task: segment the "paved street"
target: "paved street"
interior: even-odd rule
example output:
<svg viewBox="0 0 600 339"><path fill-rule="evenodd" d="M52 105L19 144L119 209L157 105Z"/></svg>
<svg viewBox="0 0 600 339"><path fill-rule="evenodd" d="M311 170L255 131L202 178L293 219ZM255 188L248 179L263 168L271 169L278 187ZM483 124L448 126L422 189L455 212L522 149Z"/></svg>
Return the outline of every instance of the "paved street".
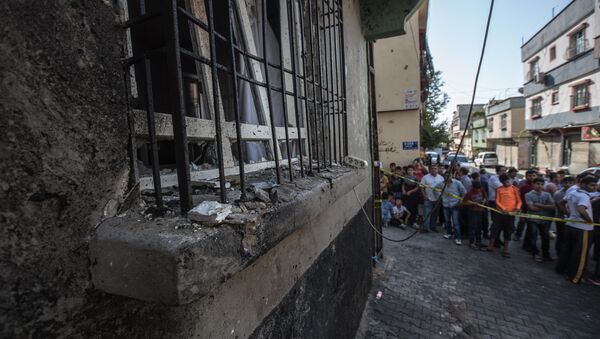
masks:
<svg viewBox="0 0 600 339"><path fill-rule="evenodd" d="M384 259L375 268L374 281L367 310L368 320L367 338L598 338L600 334L600 287L589 284L574 285L553 272L554 263L535 263L520 247L521 243L513 242L512 259L503 259L498 252L489 253L472 250L467 246L457 246L451 241L443 239L440 233L420 234L403 243L384 242ZM385 228L385 235L394 238L402 238L409 232L394 228ZM384 293L380 299L375 298L378 291Z"/></svg>

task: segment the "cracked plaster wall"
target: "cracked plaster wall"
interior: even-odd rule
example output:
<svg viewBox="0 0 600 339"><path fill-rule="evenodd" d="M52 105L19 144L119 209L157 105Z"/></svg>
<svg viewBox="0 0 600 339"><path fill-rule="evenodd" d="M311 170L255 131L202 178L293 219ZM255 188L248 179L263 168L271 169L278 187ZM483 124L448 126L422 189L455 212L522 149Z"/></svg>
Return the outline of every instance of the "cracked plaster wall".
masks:
<svg viewBox="0 0 600 339"><path fill-rule="evenodd" d="M314 247L315 231L310 228L295 232L253 264L254 271L245 270L214 293L187 307L169 307L106 294L93 289L89 278L87 252L89 235L101 216L106 202L121 195L127 174L127 134L123 82L120 66L122 33L110 1L41 1L25 0L1 2L0 10L3 23L0 44L0 141L2 145L0 215L0 276L2 282L0 320L0 337L179 337L206 336L205 325L211 323L219 334L226 328L221 318L234 308L235 302L241 307L237 313L246 320L245 333L249 335L267 314L250 312L264 302L276 307L302 275L292 275L285 281L280 279L286 270L295 270L292 253L308 253L307 266L344 230L345 223L325 224L317 231L326 234L322 247ZM365 41L361 32L358 0L344 1L348 112L349 154L368 160L367 77ZM266 301L253 295L253 290L262 286L265 276L278 286L278 298ZM353 194L349 193L345 201L337 210L353 210L345 219L360 211ZM365 202L371 189L365 180L359 190L360 199ZM365 286L361 282L356 307L362 311ZM362 242L355 251L370 255L370 243ZM231 287L248 292L245 299L228 292ZM304 252L295 240L312 250ZM254 276L252 285L245 280L249 274ZM216 303L221 313L210 313ZM239 333L228 332L233 338Z"/></svg>

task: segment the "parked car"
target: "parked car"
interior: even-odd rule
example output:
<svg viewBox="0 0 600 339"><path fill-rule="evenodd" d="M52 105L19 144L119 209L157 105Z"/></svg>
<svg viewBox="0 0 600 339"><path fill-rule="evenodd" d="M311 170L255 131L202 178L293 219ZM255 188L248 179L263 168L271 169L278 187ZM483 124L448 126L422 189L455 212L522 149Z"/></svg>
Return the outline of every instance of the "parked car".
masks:
<svg viewBox="0 0 600 339"><path fill-rule="evenodd" d="M600 179L600 167L592 167L587 169L583 171L581 172L583 173L588 173L592 175L597 179Z"/></svg>
<svg viewBox="0 0 600 339"><path fill-rule="evenodd" d="M437 152L429 151L425 153L426 161L427 164L429 159L431 163L435 164L439 164L441 161L439 154Z"/></svg>
<svg viewBox="0 0 600 339"><path fill-rule="evenodd" d="M496 153L494 152L480 152L474 161L476 166L492 167L498 165L498 157Z"/></svg>
<svg viewBox="0 0 600 339"><path fill-rule="evenodd" d="M456 162L459 163L461 167L462 167L470 168L475 167L475 164L471 161L464 155L458 154L460 155L450 155L444 160L443 165L450 165L453 161L455 157L457 158Z"/></svg>

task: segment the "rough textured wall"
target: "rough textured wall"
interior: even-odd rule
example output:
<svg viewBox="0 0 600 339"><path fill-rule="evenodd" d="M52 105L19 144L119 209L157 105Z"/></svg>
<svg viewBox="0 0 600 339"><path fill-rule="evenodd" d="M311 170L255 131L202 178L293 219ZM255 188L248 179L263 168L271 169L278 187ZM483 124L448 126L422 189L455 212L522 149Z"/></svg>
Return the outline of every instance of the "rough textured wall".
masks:
<svg viewBox="0 0 600 339"><path fill-rule="evenodd" d="M363 213L359 211L329 246L316 260L313 265L299 280L277 307L254 332L251 338L353 338L359 325L361 316L371 285L372 272L370 255L373 234ZM366 210L370 204L370 199L365 205Z"/></svg>
<svg viewBox="0 0 600 339"><path fill-rule="evenodd" d="M89 286L87 251L87 237L100 216L106 202L122 189L118 187L125 175L127 130L124 99L123 79L119 64L121 31L109 1L1 1L0 6L0 133L1 156L0 197L0 304L0 337L53 337L60 333L68 335L69 324L87 301Z"/></svg>

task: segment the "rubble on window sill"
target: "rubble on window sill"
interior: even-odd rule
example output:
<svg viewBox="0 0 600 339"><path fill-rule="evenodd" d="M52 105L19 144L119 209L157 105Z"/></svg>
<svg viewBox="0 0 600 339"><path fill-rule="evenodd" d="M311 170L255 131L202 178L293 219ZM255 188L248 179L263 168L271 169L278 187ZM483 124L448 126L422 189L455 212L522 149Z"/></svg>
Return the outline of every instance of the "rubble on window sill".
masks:
<svg viewBox="0 0 600 339"><path fill-rule="evenodd" d="M223 218L190 218L179 215L179 200L176 188L163 188L164 209L157 209L151 190L142 191L141 199L129 210L105 221L96 230L90 243L90 256L92 279L95 287L108 293L126 296L142 300L174 305L186 304L206 294L213 288L261 256L290 234L316 217L341 196L366 179L366 172L345 167L334 167L290 182L284 179L282 185L275 184L273 169L247 175L246 199L242 202L239 184L233 177L228 179L232 185L227 191L228 200L227 215ZM194 204L219 204L220 190L212 185L194 188Z"/></svg>

